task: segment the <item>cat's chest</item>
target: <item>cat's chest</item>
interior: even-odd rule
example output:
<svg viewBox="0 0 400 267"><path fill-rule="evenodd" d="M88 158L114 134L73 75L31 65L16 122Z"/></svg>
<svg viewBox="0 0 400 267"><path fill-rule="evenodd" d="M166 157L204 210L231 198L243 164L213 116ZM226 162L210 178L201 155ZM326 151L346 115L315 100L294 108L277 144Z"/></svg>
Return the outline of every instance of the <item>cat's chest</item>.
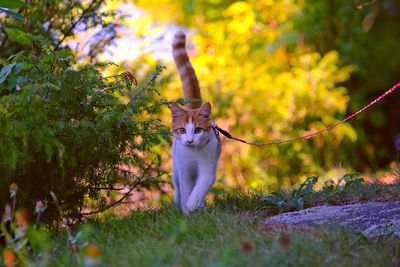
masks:
<svg viewBox="0 0 400 267"><path fill-rule="evenodd" d="M220 148L220 144L218 139L214 137L206 146L196 147L187 146L182 144L178 141L174 140L173 149L173 156L174 160L178 160L180 162L206 161L214 161L219 158Z"/></svg>

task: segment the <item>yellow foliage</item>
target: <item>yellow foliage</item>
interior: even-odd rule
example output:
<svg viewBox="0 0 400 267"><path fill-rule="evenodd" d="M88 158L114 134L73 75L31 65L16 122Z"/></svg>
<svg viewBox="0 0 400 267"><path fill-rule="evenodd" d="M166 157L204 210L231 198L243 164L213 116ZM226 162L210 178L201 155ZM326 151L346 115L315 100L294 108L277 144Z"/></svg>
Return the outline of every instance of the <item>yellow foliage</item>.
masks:
<svg viewBox="0 0 400 267"><path fill-rule="evenodd" d="M200 81L203 97L213 103L215 121L219 126L228 130L234 135L252 141L267 141L297 137L323 128L338 121L344 116L349 99L346 88L341 85L355 68L351 66L340 66L337 51L331 51L323 55L314 52L301 43L301 33L294 32L291 20L302 9L302 1L243 1L231 3L227 1L185 1L158 0L154 1L135 1L136 5L147 10L154 20L160 23L179 23L196 30L196 34L189 37L190 47L194 47L191 59ZM306 174L315 174L323 169L335 166L339 160L335 151L344 139L354 142L357 137L355 132L350 125L346 124L326 134L310 140L285 145L256 148L228 140L224 140L218 179L220 186L255 188L274 187L293 183ZM181 91L176 69L171 62L169 69L174 76L163 93L172 100L181 97Z"/></svg>

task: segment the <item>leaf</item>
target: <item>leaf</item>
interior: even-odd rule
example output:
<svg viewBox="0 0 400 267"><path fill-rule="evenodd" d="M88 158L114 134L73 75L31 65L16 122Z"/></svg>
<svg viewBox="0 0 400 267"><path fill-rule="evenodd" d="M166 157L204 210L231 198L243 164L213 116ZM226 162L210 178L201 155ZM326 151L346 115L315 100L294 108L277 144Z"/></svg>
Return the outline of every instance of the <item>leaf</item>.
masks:
<svg viewBox="0 0 400 267"><path fill-rule="evenodd" d="M17 65L16 63L15 69L15 73L18 74L19 74L22 69L24 65L23 63L18 63Z"/></svg>
<svg viewBox="0 0 400 267"><path fill-rule="evenodd" d="M42 58L40 62L41 64L42 62L42 64L51 62L53 59L54 58L52 54L45 54Z"/></svg>
<svg viewBox="0 0 400 267"><path fill-rule="evenodd" d="M7 88L8 90L12 90L16 88L17 85L27 80L27 77L23 76L15 76L11 77L11 79L9 79Z"/></svg>
<svg viewBox="0 0 400 267"><path fill-rule="evenodd" d="M23 68L22 69L26 71L27 71L33 68L33 65L29 63L25 62L23 65Z"/></svg>
<svg viewBox="0 0 400 267"><path fill-rule="evenodd" d="M310 176L312 177L308 177L305 182L304 182L300 185L299 190L301 190L305 192L312 192L314 186L318 180L318 176Z"/></svg>
<svg viewBox="0 0 400 267"><path fill-rule="evenodd" d="M304 199L302 198L298 198L296 201L296 206L297 210L303 210L304 208Z"/></svg>
<svg viewBox="0 0 400 267"><path fill-rule="evenodd" d="M12 28L6 28L5 30L11 40L26 45L32 43L33 38L32 37L29 33L26 33L20 30Z"/></svg>
<svg viewBox="0 0 400 267"><path fill-rule="evenodd" d="M7 77L11 72L13 68L15 65L15 63L11 63L13 64L9 64L3 67L0 72L0 84L1 84L5 81Z"/></svg>
<svg viewBox="0 0 400 267"><path fill-rule="evenodd" d="M14 9L22 7L25 4L22 1L18 0L0 0L0 7L11 9Z"/></svg>
<svg viewBox="0 0 400 267"><path fill-rule="evenodd" d="M15 12L9 10L5 8L0 7L0 11L4 12L5 13L9 16L14 18L20 21L24 21L25 19L24 17Z"/></svg>
<svg viewBox="0 0 400 267"><path fill-rule="evenodd" d="M67 57L72 56L72 52L69 50L64 50L60 51L56 51L55 53L58 57L62 58L66 58Z"/></svg>

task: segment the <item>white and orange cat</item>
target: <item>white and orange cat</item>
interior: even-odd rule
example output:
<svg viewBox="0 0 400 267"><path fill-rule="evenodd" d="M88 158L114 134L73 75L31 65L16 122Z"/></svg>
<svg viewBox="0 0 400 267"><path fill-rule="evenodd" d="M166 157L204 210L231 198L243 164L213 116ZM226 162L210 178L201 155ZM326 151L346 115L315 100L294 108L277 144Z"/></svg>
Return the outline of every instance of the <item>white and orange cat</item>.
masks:
<svg viewBox="0 0 400 267"><path fill-rule="evenodd" d="M216 178L216 172L217 164L221 149L221 141L216 131L213 127L213 122L211 116L211 106L209 102L201 104L201 95L198 80L191 64L185 48L186 38L184 33L181 31L175 34L172 46L173 57L175 61L181 80L183 89L183 93L186 104L184 108L174 103L171 107L172 121L172 128L174 139L172 148L173 158L173 182L175 191L174 200L175 204L186 214L204 205L204 198L211 188Z"/></svg>

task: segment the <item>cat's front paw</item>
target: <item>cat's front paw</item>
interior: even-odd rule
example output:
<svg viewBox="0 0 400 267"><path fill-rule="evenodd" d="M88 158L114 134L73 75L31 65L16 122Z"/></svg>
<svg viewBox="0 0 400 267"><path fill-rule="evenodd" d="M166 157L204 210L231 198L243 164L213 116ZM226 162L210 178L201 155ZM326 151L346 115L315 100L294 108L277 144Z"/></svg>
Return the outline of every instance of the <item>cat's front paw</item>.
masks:
<svg viewBox="0 0 400 267"><path fill-rule="evenodd" d="M203 208L204 208L204 204L203 201L199 201L195 199L190 199L190 197L186 205L183 210L184 213L187 214L188 214L198 209Z"/></svg>

